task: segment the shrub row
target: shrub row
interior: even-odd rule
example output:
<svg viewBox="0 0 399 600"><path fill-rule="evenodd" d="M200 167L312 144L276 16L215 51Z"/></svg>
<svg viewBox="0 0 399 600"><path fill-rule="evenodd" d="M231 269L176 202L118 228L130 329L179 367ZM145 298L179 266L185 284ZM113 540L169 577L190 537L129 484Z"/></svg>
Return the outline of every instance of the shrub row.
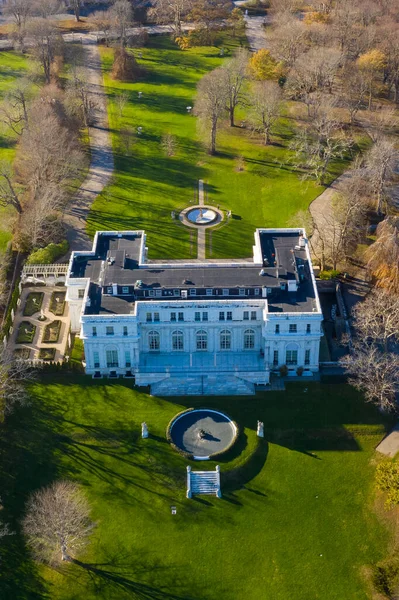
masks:
<svg viewBox="0 0 399 600"><path fill-rule="evenodd" d="M67 240L63 240L61 243L57 244L51 243L44 248L40 248L32 252L29 256L27 260L27 264L50 264L54 263L57 259L61 257L67 253L69 246Z"/></svg>

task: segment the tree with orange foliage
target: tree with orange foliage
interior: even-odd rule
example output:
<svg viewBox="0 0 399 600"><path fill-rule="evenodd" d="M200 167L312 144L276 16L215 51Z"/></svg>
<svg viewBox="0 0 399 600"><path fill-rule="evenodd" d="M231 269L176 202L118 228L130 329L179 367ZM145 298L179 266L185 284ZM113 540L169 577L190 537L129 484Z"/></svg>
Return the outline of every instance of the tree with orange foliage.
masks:
<svg viewBox="0 0 399 600"><path fill-rule="evenodd" d="M253 78L260 81L271 80L277 81L283 74L283 68L281 63L280 63L272 57L270 51L265 49L261 49L253 55L249 62L249 69Z"/></svg>
<svg viewBox="0 0 399 600"><path fill-rule="evenodd" d="M368 83L369 95L368 107L371 111L373 96L377 80L382 75L387 63L386 55L378 49L373 49L360 55L357 61L357 65L360 71L363 75Z"/></svg>

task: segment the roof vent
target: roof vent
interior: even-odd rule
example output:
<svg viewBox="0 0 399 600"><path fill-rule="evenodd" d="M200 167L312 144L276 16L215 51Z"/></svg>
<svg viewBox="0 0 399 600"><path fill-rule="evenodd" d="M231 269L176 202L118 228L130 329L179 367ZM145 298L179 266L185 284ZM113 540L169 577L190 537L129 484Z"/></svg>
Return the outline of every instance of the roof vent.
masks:
<svg viewBox="0 0 399 600"><path fill-rule="evenodd" d="M299 239L299 244L301 248L304 248L306 244L306 241L304 237L302 235Z"/></svg>
<svg viewBox="0 0 399 600"><path fill-rule="evenodd" d="M140 288L144 285L143 284L142 280L136 280L134 287L136 288Z"/></svg>
<svg viewBox="0 0 399 600"><path fill-rule="evenodd" d="M260 276L263 276L265 274L265 270L263 269L261 269L259 273Z"/></svg>

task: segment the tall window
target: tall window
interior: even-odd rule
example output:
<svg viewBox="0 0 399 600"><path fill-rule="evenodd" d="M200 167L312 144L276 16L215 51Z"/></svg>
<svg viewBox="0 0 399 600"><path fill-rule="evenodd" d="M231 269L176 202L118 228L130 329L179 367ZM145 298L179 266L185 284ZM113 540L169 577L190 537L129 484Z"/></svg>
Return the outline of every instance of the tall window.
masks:
<svg viewBox="0 0 399 600"><path fill-rule="evenodd" d="M279 334L280 332L280 326L281 325L277 324L275 326L275 334Z"/></svg>
<svg viewBox="0 0 399 600"><path fill-rule="evenodd" d="M199 312L195 312L195 321L200 321L200 312L198 311Z"/></svg>
<svg viewBox="0 0 399 600"><path fill-rule="evenodd" d="M249 311L243 311L243 320L249 320Z"/></svg>
<svg viewBox="0 0 399 600"><path fill-rule="evenodd" d="M204 321L208 321L208 312L203 312L202 315L202 320Z"/></svg>
<svg viewBox="0 0 399 600"><path fill-rule="evenodd" d="M129 350L125 351L125 366L126 368L130 368L131 366L131 355Z"/></svg>
<svg viewBox="0 0 399 600"><path fill-rule="evenodd" d="M224 321L225 319L225 313L221 311L220 313L219 311L219 321Z"/></svg>
<svg viewBox="0 0 399 600"><path fill-rule="evenodd" d="M254 349L255 345L255 334L254 330L250 329L244 331L244 349L248 350L250 349Z"/></svg>
<svg viewBox="0 0 399 600"><path fill-rule="evenodd" d="M152 313L147 312L146 315L146 321L148 322L152 322Z"/></svg>
<svg viewBox="0 0 399 600"><path fill-rule="evenodd" d="M107 336L111 336L114 335L114 327L112 326L107 326L106 329L106 334Z"/></svg>
<svg viewBox="0 0 399 600"><path fill-rule="evenodd" d="M310 363L310 349L306 349L305 352L305 365L309 365Z"/></svg>
<svg viewBox="0 0 399 600"><path fill-rule="evenodd" d="M297 365L298 361L298 348L296 344L289 344L286 349L286 364L289 365Z"/></svg>
<svg viewBox="0 0 399 600"><path fill-rule="evenodd" d="M289 327L289 333L297 333L297 325L295 324L290 324Z"/></svg>
<svg viewBox="0 0 399 600"><path fill-rule="evenodd" d="M93 351L93 356L94 368L99 368L100 366L99 356L99 352L97 351Z"/></svg>
<svg viewBox="0 0 399 600"><path fill-rule="evenodd" d="M181 331L173 331L172 336L172 349L175 351L180 351L184 349L183 332Z"/></svg>
<svg viewBox="0 0 399 600"><path fill-rule="evenodd" d="M114 368L119 366L118 361L118 354L117 350L106 350L106 357L107 367L110 368Z"/></svg>
<svg viewBox="0 0 399 600"><path fill-rule="evenodd" d="M257 316L257 315L256 311L251 311L251 320L256 320Z"/></svg>
<svg viewBox="0 0 399 600"><path fill-rule="evenodd" d="M170 320L175 322L176 320L176 312L171 312L170 316Z"/></svg>
<svg viewBox="0 0 399 600"><path fill-rule="evenodd" d="M232 311L227 311L226 319L231 321L232 319Z"/></svg>
<svg viewBox="0 0 399 600"><path fill-rule="evenodd" d="M231 332L227 330L222 330L220 334L220 349L223 350L230 350L231 348Z"/></svg>
<svg viewBox="0 0 399 600"><path fill-rule="evenodd" d="M150 351L159 351L160 347L160 337L158 332L156 331L150 331L148 335L148 337L149 347Z"/></svg>
<svg viewBox="0 0 399 600"><path fill-rule="evenodd" d="M306 327L306 333L309 334L311 333L311 324L307 324Z"/></svg>
<svg viewBox="0 0 399 600"><path fill-rule="evenodd" d="M96 337L97 335L97 328L93 326L92 329L92 333L93 337Z"/></svg>
<svg viewBox="0 0 399 600"><path fill-rule="evenodd" d="M123 326L123 335L126 336L128 335L128 328L127 326Z"/></svg>
<svg viewBox="0 0 399 600"><path fill-rule="evenodd" d="M184 321L184 314L183 312L179 312L178 315L178 321Z"/></svg>
<svg viewBox="0 0 399 600"><path fill-rule="evenodd" d="M279 354L278 350L274 350L273 357L273 364L274 366L278 366L279 360Z"/></svg>
<svg viewBox="0 0 399 600"><path fill-rule="evenodd" d="M206 351L207 349L207 335L206 331L202 330L201 330L196 333L196 347L197 351Z"/></svg>
<svg viewBox="0 0 399 600"><path fill-rule="evenodd" d="M154 322L158 322L160 321L160 317L159 312L154 312Z"/></svg>

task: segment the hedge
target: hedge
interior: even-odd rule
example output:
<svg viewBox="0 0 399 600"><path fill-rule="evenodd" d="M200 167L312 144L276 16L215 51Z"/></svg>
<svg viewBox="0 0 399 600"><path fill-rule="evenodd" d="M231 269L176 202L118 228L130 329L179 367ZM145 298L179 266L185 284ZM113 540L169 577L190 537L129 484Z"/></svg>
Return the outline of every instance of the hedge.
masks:
<svg viewBox="0 0 399 600"><path fill-rule="evenodd" d="M69 248L68 240L64 240L58 244L51 243L44 248L40 248L36 250L31 253L27 260L27 264L52 264L59 258L66 254Z"/></svg>

